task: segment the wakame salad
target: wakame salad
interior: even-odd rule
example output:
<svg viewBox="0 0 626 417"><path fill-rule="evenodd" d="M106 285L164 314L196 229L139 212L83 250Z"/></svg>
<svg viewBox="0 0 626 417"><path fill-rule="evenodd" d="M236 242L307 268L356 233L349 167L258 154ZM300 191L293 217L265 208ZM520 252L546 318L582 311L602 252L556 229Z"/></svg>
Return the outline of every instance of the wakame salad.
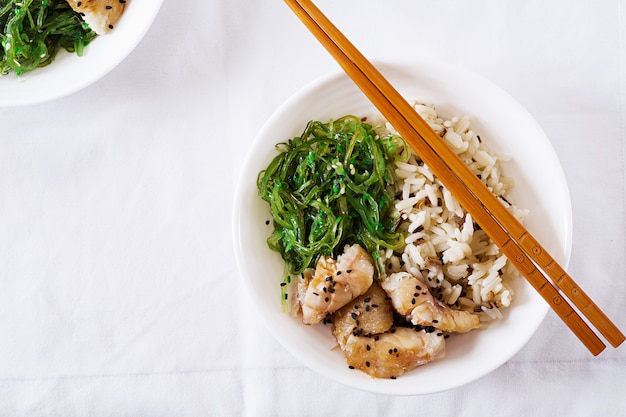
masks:
<svg viewBox="0 0 626 417"><path fill-rule="evenodd" d="M79 55L83 55L83 50L97 35L91 30L65 0L0 0L0 43L2 47L0 51L0 75L5 75L13 71L18 76L51 63L61 48Z"/></svg>
<svg viewBox="0 0 626 417"><path fill-rule="evenodd" d="M404 245L402 234L396 230L399 223L398 217L393 215L394 183L393 169L395 161L406 161L410 153L402 138L394 135L380 136L374 127L358 117L349 115L326 123L315 121L309 122L302 134L276 146L279 153L264 170L259 173L257 183L259 195L269 203L274 227L267 241L270 248L280 253L288 269L288 274L296 275L315 264L319 256L337 256L343 249L344 245L358 243L374 257L379 273L384 274L384 269L378 256L380 249L397 249Z"/></svg>

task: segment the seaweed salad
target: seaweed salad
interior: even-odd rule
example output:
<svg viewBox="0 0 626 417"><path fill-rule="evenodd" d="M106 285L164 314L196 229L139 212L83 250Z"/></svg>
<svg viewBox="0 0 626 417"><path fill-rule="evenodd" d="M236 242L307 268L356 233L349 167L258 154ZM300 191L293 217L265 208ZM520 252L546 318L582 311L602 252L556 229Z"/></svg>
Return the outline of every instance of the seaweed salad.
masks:
<svg viewBox="0 0 626 417"><path fill-rule="evenodd" d="M19 76L38 68L50 64L55 58L60 48L82 56L84 48L97 36L95 32L91 30L65 0L0 0L0 43L2 47L0 51L0 75L5 75L12 72Z"/></svg>
<svg viewBox="0 0 626 417"><path fill-rule="evenodd" d="M301 136L293 138L276 146L279 153L259 175L257 181L259 195L269 203L275 228L267 241L270 248L280 253L285 262L290 274L299 274L308 267L312 267L321 255L338 255L346 244L360 243L375 259L379 273L385 272L377 257L380 248L399 248L403 243L402 235L396 231L398 220L392 213L394 195L393 184L393 161L408 159L408 153L403 139L397 136L380 137L372 126L357 117L348 115L327 123L316 121L309 122Z"/></svg>

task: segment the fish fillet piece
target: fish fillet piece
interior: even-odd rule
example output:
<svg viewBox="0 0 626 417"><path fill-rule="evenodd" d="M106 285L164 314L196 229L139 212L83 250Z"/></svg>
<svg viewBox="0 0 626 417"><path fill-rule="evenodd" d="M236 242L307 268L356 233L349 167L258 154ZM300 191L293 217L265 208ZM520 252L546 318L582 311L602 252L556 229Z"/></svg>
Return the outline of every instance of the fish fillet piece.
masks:
<svg viewBox="0 0 626 417"><path fill-rule="evenodd" d="M374 282L368 291L351 302L336 312L331 317L332 323L332 332L338 342L349 366L362 371L375 378L387 378L396 377L417 367L445 356L445 342L442 333L429 333L411 328L399 327L394 327L394 313L390 298L377 282Z"/></svg>
<svg viewBox="0 0 626 417"><path fill-rule="evenodd" d="M81 15L83 19L93 31L100 35L106 34L112 30L117 23L124 11L127 1L125 0L66 0L73 10Z"/></svg>
<svg viewBox="0 0 626 417"><path fill-rule="evenodd" d="M336 260L331 257L321 257L316 266L314 275L307 287L302 304L303 322L307 324L315 324L321 322L327 315L336 311L357 297L365 293L372 284L375 271L372 257L360 246L356 244L345 248L343 254L339 255Z"/></svg>
<svg viewBox="0 0 626 417"><path fill-rule="evenodd" d="M301 274L295 275L291 275L289 282L284 284L285 300L286 313L293 317L297 317L300 312L308 286L314 275L314 268L306 268Z"/></svg>
<svg viewBox="0 0 626 417"><path fill-rule="evenodd" d="M456 332L463 333L479 327L480 323L478 316L465 311L453 310L435 298L424 283L412 275L406 272L399 272L390 275L383 281L381 285L391 299L392 304L398 313L404 316L414 325L429 326L448 332Z"/></svg>
<svg viewBox="0 0 626 417"><path fill-rule="evenodd" d="M423 330L416 330L412 328L400 327L392 327L388 332L371 337L349 334L344 344L340 345L349 366L362 371L375 378L394 378L425 364L445 357L445 339L441 332L428 333Z"/></svg>
<svg viewBox="0 0 626 417"><path fill-rule="evenodd" d="M392 306L390 300L384 290L380 287L378 283L374 282L365 294L360 296L340 309L331 316L332 326L332 332L340 345L345 343L350 334L357 336L370 336L384 333L391 329L394 323L394 315Z"/></svg>

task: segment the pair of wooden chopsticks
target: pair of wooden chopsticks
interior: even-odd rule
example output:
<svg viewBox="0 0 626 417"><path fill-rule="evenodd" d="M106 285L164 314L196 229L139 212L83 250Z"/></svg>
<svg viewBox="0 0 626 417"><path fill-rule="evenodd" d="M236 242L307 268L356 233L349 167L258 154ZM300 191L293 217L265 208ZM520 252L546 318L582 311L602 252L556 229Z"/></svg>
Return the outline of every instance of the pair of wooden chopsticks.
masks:
<svg viewBox="0 0 626 417"><path fill-rule="evenodd" d="M284 0L287 4L384 116L404 138L411 147L450 191L529 282L549 304L556 313L590 351L594 356L605 350L605 344L562 296L566 296L613 347L619 346L625 339L624 335L538 242L472 172L465 164L441 139L415 110L393 87L382 75L349 41L310 0Z"/></svg>

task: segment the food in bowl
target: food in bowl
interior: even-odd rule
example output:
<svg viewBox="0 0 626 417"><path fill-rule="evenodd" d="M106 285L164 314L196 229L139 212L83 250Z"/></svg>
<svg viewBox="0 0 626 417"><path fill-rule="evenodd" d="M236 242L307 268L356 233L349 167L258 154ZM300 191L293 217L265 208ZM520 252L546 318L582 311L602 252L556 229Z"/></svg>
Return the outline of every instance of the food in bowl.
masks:
<svg viewBox="0 0 626 417"><path fill-rule="evenodd" d="M13 72L19 76L49 64L53 62L59 50L63 49L81 56L85 47L99 35L110 31L123 13L127 0L84 0L80 1L70 0L0 0L0 39L2 47L0 54L0 76Z"/></svg>
<svg viewBox="0 0 626 417"><path fill-rule="evenodd" d="M514 294L511 284L518 272L427 167L387 122L381 121L374 124L355 116L345 116L326 122L314 121L309 123L302 135L277 145L279 153L257 177L257 187L262 198L269 203L274 229L267 241L270 248L280 253L285 263L285 276L281 285L284 310L289 314L302 317L304 325L331 324L331 331L351 368L358 369L376 378L395 378L419 366L444 357L446 340L453 334L471 331L502 317L500 310L511 305ZM416 104L415 108L496 195L521 219L524 213L515 206L509 193L514 183L502 175L498 156L490 152L472 129L468 117L441 120L433 106Z"/></svg>

